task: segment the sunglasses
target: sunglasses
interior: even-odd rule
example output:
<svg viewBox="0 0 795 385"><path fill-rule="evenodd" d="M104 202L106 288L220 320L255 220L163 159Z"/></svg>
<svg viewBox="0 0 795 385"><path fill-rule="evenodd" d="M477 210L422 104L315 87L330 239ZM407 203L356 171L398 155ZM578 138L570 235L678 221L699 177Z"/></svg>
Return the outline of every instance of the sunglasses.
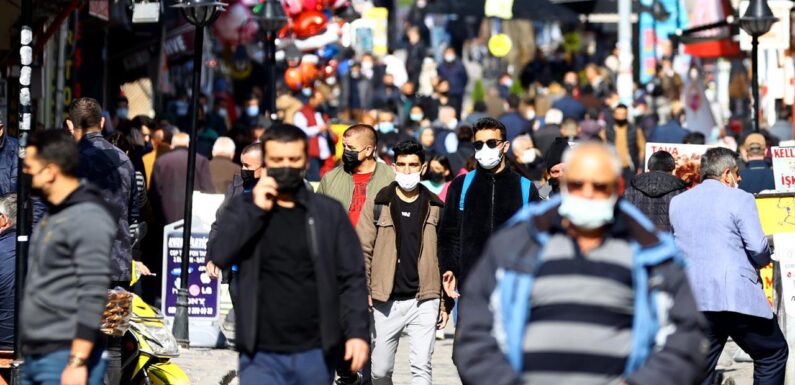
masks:
<svg viewBox="0 0 795 385"><path fill-rule="evenodd" d="M566 182L566 186L569 192L574 192L581 191L586 185L591 185L594 192L603 194L608 195L612 194L613 190L613 184L609 183L601 183L588 181L576 180L570 180Z"/></svg>
<svg viewBox="0 0 795 385"><path fill-rule="evenodd" d="M493 149L505 142L504 140L488 139L490 140L484 141L476 141L473 143L476 150L481 150L485 144L488 148Z"/></svg>

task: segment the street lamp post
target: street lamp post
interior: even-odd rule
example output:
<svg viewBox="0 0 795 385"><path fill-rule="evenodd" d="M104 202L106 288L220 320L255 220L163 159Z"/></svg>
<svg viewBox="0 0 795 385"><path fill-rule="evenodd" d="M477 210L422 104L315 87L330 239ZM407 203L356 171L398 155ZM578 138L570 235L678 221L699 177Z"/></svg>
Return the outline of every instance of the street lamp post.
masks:
<svg viewBox="0 0 795 385"><path fill-rule="evenodd" d="M277 33L288 21L287 17L280 1L276 0L264 0L257 17L261 28L265 33L265 46L264 52L266 61L268 65L267 90L266 89L267 101L267 109L266 114L272 122L277 120L276 111L276 66L275 59L276 49L275 42Z"/></svg>
<svg viewBox="0 0 795 385"><path fill-rule="evenodd" d="M172 7L181 9L184 16L195 28L194 51L190 134L185 195L181 263L180 286L178 293L173 329L174 336L183 348L189 346L188 295L188 273L190 254L190 238L192 222L192 195L194 183L196 152L198 100L201 78L204 29L217 19L226 4L220 1L208 0L183 0Z"/></svg>
<svg viewBox="0 0 795 385"><path fill-rule="evenodd" d="M754 131L759 133L760 127L759 104L760 106L759 90L758 67L758 37L767 33L778 19L774 17L770 8L765 0L751 0L745 13L739 20L739 24L742 29L752 37L752 75L753 113Z"/></svg>

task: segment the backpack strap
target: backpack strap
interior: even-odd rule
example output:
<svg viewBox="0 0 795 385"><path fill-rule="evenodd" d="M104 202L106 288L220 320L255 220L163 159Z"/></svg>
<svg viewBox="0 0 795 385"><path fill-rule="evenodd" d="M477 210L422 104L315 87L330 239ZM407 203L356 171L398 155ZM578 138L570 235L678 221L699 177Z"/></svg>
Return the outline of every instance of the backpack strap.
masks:
<svg viewBox="0 0 795 385"><path fill-rule="evenodd" d="M473 181L476 174L476 170L473 170L468 173L465 176L459 200L459 211L464 211L465 197L466 199L467 192L471 185Z"/></svg>
<svg viewBox="0 0 795 385"><path fill-rule="evenodd" d="M373 210L373 223L375 226L377 231L377 225L381 215L382 210L384 205L382 204L375 204Z"/></svg>
<svg viewBox="0 0 795 385"><path fill-rule="evenodd" d="M529 201L532 189L532 181L524 177L521 177L521 183L522 199L523 199L522 203L523 207L527 206Z"/></svg>

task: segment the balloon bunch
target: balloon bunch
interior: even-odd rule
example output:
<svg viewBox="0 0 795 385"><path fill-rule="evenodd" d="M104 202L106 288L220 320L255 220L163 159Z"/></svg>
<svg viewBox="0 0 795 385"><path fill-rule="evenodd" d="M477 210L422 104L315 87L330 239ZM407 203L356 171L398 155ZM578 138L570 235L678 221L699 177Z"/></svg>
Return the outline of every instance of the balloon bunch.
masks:
<svg viewBox="0 0 795 385"><path fill-rule="evenodd" d="M285 11L290 20L278 34L284 45L290 44L304 54L299 60L288 60L289 66L284 75L285 84L292 90L297 91L312 88L316 80L329 78L337 75L338 61L334 59L340 52L340 40L346 21L341 18L334 16L334 12L349 5L349 0L282 0Z"/></svg>

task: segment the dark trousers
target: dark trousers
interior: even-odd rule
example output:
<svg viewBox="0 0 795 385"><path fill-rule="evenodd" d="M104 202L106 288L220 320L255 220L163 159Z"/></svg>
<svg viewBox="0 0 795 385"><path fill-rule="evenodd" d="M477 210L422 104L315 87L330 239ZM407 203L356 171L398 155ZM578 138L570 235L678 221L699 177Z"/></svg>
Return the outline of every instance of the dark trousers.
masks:
<svg viewBox="0 0 795 385"><path fill-rule="evenodd" d="M264 352L258 352L253 355L240 353L239 370L240 385L322 385L331 384L333 380L332 369L327 363L325 355L321 349L314 349L306 352L288 354Z"/></svg>
<svg viewBox="0 0 795 385"><path fill-rule="evenodd" d="M732 338L740 348L750 355L754 362L754 385L779 385L784 383L784 379L788 352L787 343L777 323L776 317L768 319L731 312L702 312L708 321L709 327L707 333L710 343L710 349L708 355L707 375L702 385L713 385L715 378L715 368L728 337Z"/></svg>

